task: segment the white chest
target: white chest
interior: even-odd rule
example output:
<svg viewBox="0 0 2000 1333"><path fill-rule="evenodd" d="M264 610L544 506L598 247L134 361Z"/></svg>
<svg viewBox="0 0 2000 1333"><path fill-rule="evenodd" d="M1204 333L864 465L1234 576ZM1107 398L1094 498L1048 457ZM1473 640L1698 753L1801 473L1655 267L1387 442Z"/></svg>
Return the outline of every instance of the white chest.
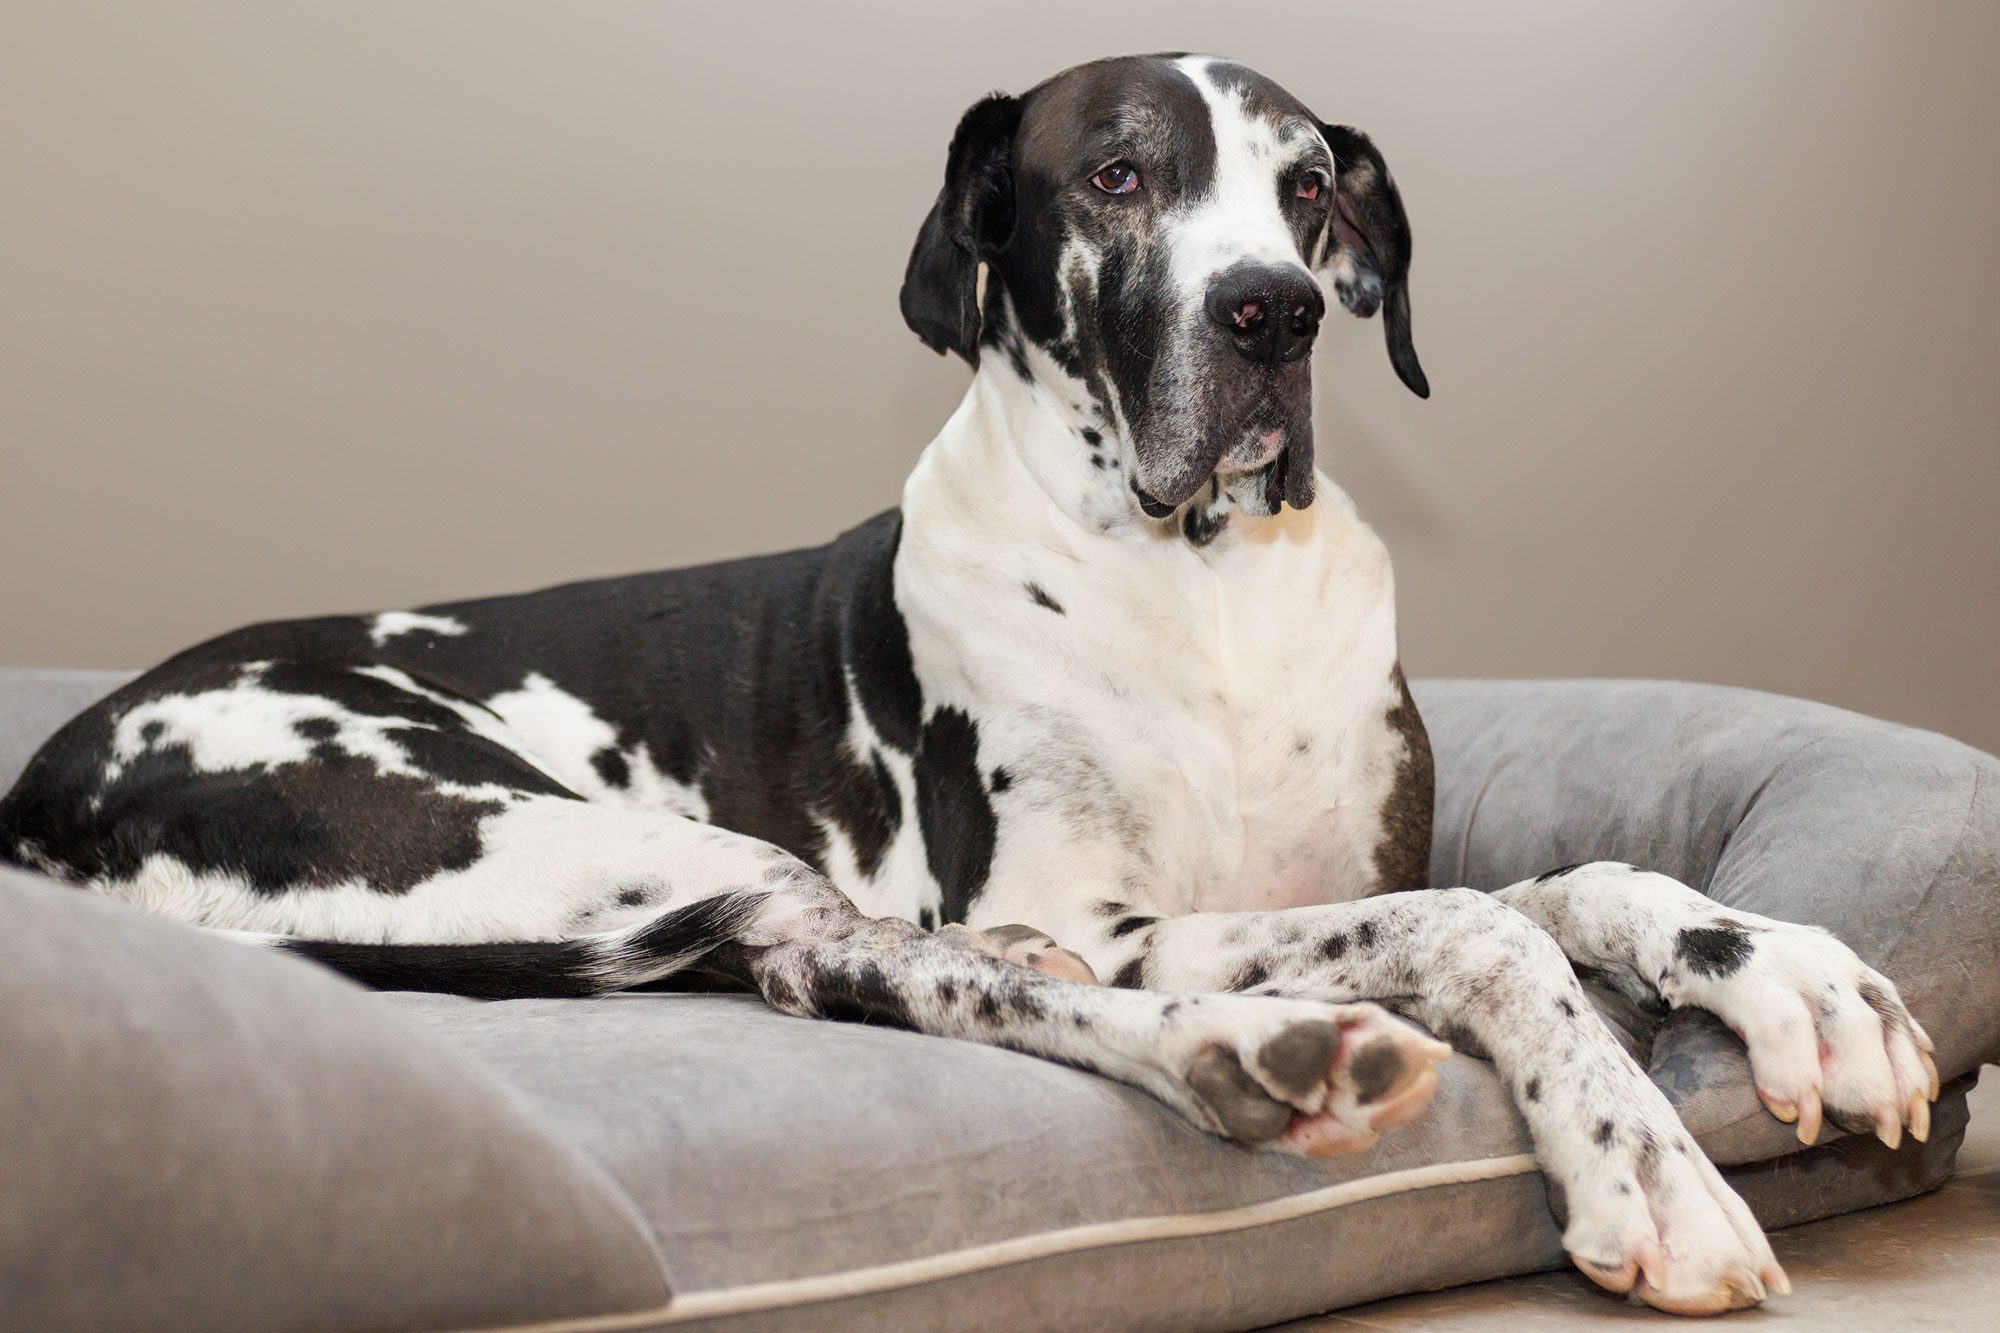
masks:
<svg viewBox="0 0 2000 1333"><path fill-rule="evenodd" d="M1385 551L1339 492L1325 482L1314 510L1269 522L1255 538L1226 536L1204 552L1181 544L1103 543L1082 554L1058 545L1017 544L975 563L954 558L919 532L899 563L898 586L927 703L960 706L978 721L980 764L992 783L998 837L978 919L1048 921L1052 897L1086 907L1102 900L1160 912L1266 909L1359 896L1373 888L1373 859L1404 747L1388 716L1398 702L1392 580Z"/></svg>

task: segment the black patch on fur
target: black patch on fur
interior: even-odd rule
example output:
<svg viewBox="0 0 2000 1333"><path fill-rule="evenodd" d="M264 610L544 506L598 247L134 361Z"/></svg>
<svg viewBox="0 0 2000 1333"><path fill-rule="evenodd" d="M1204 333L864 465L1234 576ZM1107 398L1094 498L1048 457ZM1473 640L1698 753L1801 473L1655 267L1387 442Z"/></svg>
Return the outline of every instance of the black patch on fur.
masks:
<svg viewBox="0 0 2000 1333"><path fill-rule="evenodd" d="M1727 977L1741 968L1751 957L1754 947L1746 931L1724 920L1712 926L1683 929L1678 935L1675 948L1677 954L1691 971L1709 978Z"/></svg>
<svg viewBox="0 0 2000 1333"><path fill-rule="evenodd" d="M1081 431L1081 437L1087 445L1095 448L1102 443L1102 437L1100 432L1091 428L1086 428Z"/></svg>
<svg viewBox="0 0 2000 1333"><path fill-rule="evenodd" d="M1594 1133L1594 1140L1601 1147L1609 1147L1615 1138L1615 1126L1611 1120L1601 1120Z"/></svg>
<svg viewBox="0 0 2000 1333"><path fill-rule="evenodd" d="M600 778L609 786L622 789L629 786L631 778L629 763L624 755L614 747L607 746L596 751L591 758L592 767Z"/></svg>
<svg viewBox="0 0 2000 1333"><path fill-rule="evenodd" d="M420 727L390 729L385 735L403 749L415 766L436 779L466 786L494 785L525 795L574 796L568 789L516 753L491 740L464 731L450 732Z"/></svg>
<svg viewBox="0 0 2000 1333"><path fill-rule="evenodd" d="M1541 1085L1539 1077L1529 1079L1524 1088L1524 1099L1532 1103L1540 1100Z"/></svg>
<svg viewBox="0 0 2000 1333"><path fill-rule="evenodd" d="M826 779L828 787L825 814L848 836L857 868L864 877L873 877L902 823L902 798L880 752L873 752L867 765L858 764L843 752L834 755Z"/></svg>
<svg viewBox="0 0 2000 1333"><path fill-rule="evenodd" d="M1535 878L1534 883L1539 884L1545 883L1581 868L1584 863L1572 863L1543 873Z"/></svg>
<svg viewBox="0 0 2000 1333"><path fill-rule="evenodd" d="M644 905L650 897L646 889L634 886L629 886L620 890L615 897L616 904L623 907L634 907Z"/></svg>
<svg viewBox="0 0 2000 1333"><path fill-rule="evenodd" d="M1109 928L1109 935L1113 938L1121 938L1156 924L1160 918L1144 915L1131 915L1117 921Z"/></svg>
<svg viewBox="0 0 2000 1333"><path fill-rule="evenodd" d="M1574 1003L1566 997L1559 997L1557 1003L1559 1009L1567 1018L1575 1018L1578 1012Z"/></svg>
<svg viewBox="0 0 2000 1333"><path fill-rule="evenodd" d="M1337 961L1345 955L1350 946L1349 938L1343 934L1335 934L1326 938L1319 947L1322 955L1327 961Z"/></svg>
<svg viewBox="0 0 2000 1333"><path fill-rule="evenodd" d="M1382 813L1383 834L1373 856L1378 889L1390 891L1427 887L1430 881L1429 863L1432 839L1435 796L1435 766L1429 738L1399 662L1391 675L1399 700L1386 717L1390 729L1402 737L1404 752Z"/></svg>
<svg viewBox="0 0 2000 1333"><path fill-rule="evenodd" d="M1050 610L1059 615L1066 615L1066 609L1037 583L1030 581L1024 585L1026 592L1035 603Z"/></svg>
<svg viewBox="0 0 2000 1333"><path fill-rule="evenodd" d="M830 1019L860 1023L879 1022L901 1027L914 1026L904 998L879 963L871 958L829 966L817 960L807 966L805 1001L815 1013Z"/></svg>
<svg viewBox="0 0 2000 1333"><path fill-rule="evenodd" d="M1144 987L1146 955L1142 953L1129 960L1116 971L1111 980L1111 985L1115 988L1130 989Z"/></svg>
<svg viewBox="0 0 2000 1333"><path fill-rule="evenodd" d="M932 931L936 929L938 924L936 914L930 907L926 906L918 909L918 926L925 931Z"/></svg>
<svg viewBox="0 0 2000 1333"><path fill-rule="evenodd" d="M1365 950L1372 950L1375 946L1377 939L1377 930L1374 923L1364 921L1356 928L1355 939L1361 949Z"/></svg>
<svg viewBox="0 0 2000 1333"><path fill-rule="evenodd" d="M994 768L990 776L989 788L992 793L997 794L1003 793L1010 789L1012 784L1012 776L1004 766Z"/></svg>
<svg viewBox="0 0 2000 1333"><path fill-rule="evenodd" d="M1232 980L1225 985L1224 989L1230 991L1246 991L1265 982L1269 977L1269 970L1260 960L1250 960L1243 965Z"/></svg>
<svg viewBox="0 0 2000 1333"><path fill-rule="evenodd" d="M1229 517L1228 510L1214 510L1205 506L1190 506L1183 516L1183 536L1194 547L1204 547L1212 542L1227 525Z"/></svg>
<svg viewBox="0 0 2000 1333"><path fill-rule="evenodd" d="M330 740L339 733L340 727L334 719L325 717L300 718L293 722L292 729L301 738L318 741ZM162 724L154 720L141 728L141 735L149 744L157 738Z"/></svg>
<svg viewBox="0 0 2000 1333"><path fill-rule="evenodd" d="M914 768L918 817L925 843L927 863L943 894L942 915L946 922L963 923L968 908L984 886L990 871L998 826L978 769L978 733L972 719L960 709L949 707L939 709L924 726Z"/></svg>

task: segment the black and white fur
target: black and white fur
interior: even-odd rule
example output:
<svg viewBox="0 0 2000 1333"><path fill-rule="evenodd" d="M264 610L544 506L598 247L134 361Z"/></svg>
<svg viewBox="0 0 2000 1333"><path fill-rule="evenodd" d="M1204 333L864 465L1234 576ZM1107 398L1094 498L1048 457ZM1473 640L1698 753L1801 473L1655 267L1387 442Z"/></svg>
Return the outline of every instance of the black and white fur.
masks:
<svg viewBox="0 0 2000 1333"><path fill-rule="evenodd" d="M754 987L785 1013L891 1023L1056 1058L1143 1087L1217 1134L1299 1152L1352 1151L1423 1107L1446 1049L1366 1000L1380 1001L1496 1061L1567 1213L1565 1244L1590 1276L1668 1310L1705 1311L1756 1302L1785 1280L1757 1226L1587 1000L1572 963L1593 969L1647 1007L1702 1006L1742 1034L1765 1101L1811 1143L1822 1122L1923 1137L1936 1084L1925 1037L1886 980L1821 931L1725 910L1676 882L1619 864L1575 866L1490 895L1423 885L1430 837L1431 753L1398 663L1390 565L1382 544L1314 464L1308 352L1330 289L1355 314L1382 312L1394 368L1417 394L1429 392L1411 341L1408 224L1386 164L1365 135L1320 121L1270 81L1228 61L1162 56L1095 62L966 113L901 297L913 330L977 367L967 398L922 455L895 510L816 550L403 612L257 625L187 651L90 709L49 741L0 808L0 855L173 919L278 944L374 984L490 996L587 994L686 977Z"/></svg>

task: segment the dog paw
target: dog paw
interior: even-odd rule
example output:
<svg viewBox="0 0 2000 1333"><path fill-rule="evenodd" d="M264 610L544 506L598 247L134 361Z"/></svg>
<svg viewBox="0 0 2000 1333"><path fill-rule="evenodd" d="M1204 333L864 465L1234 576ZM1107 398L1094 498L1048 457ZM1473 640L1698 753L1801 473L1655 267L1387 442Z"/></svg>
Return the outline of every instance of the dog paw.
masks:
<svg viewBox="0 0 2000 1333"><path fill-rule="evenodd" d="M1715 1012L1744 1041L1760 1098L1775 1117L1795 1125L1801 1143L1816 1143L1824 1119L1851 1133L1873 1133L1892 1149L1900 1145L1905 1129L1919 1142L1929 1137L1931 1103L1939 1093L1931 1040L1910 1014L1892 982L1865 964L1843 943L1819 929L1763 919L1718 922L1712 928L1682 931L1677 947L1687 976L1679 998Z"/></svg>
<svg viewBox="0 0 2000 1333"><path fill-rule="evenodd" d="M1587 1184L1564 1191L1570 1212L1562 1241L1578 1269L1600 1286L1666 1312L1687 1315L1715 1314L1761 1303L1770 1293L1789 1294L1790 1284L1753 1215L1691 1139L1676 1125L1662 1133L1642 1132L1636 1144L1614 1145L1612 1162L1587 1172Z"/></svg>
<svg viewBox="0 0 2000 1333"><path fill-rule="evenodd" d="M1196 1118L1227 1138L1309 1156L1332 1156L1366 1149L1383 1133L1414 1118L1428 1104L1437 1086L1436 1066L1450 1056L1450 1048L1372 1004L1331 1005L1260 997L1208 997L1170 1008L1169 1018L1204 1030L1190 1033L1194 1049L1182 1077L1195 1102Z"/></svg>
<svg viewBox="0 0 2000 1333"><path fill-rule="evenodd" d="M978 930L956 924L942 926L934 934L944 942L1040 972L1058 979L1091 985L1100 985L1101 981L1087 962L1078 954L1060 946L1046 933L1027 926L1007 925Z"/></svg>

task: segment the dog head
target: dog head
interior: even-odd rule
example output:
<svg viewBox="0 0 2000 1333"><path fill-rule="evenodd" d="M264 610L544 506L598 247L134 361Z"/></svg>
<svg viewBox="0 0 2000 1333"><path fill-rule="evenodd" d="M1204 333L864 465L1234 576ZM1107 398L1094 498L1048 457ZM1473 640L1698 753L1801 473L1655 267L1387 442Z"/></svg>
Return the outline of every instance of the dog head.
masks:
<svg viewBox="0 0 2000 1333"><path fill-rule="evenodd" d="M1412 241L1402 203L1386 165L1367 135L1321 121L1279 86L1240 65L1205 57L1146 56L1108 59L1070 69L1018 97L990 96L966 111L951 142L944 185L916 240L900 298L906 322L929 346L978 364L982 352L1003 354L1022 378L1047 382L1090 426L1109 426L1122 442L1137 504L1151 516L1167 515L1213 481L1246 513L1265 514L1312 503L1313 475L1310 350L1326 308L1327 281L1343 307L1364 318L1382 309L1391 362L1412 392L1429 395L1412 341L1407 280Z"/></svg>

